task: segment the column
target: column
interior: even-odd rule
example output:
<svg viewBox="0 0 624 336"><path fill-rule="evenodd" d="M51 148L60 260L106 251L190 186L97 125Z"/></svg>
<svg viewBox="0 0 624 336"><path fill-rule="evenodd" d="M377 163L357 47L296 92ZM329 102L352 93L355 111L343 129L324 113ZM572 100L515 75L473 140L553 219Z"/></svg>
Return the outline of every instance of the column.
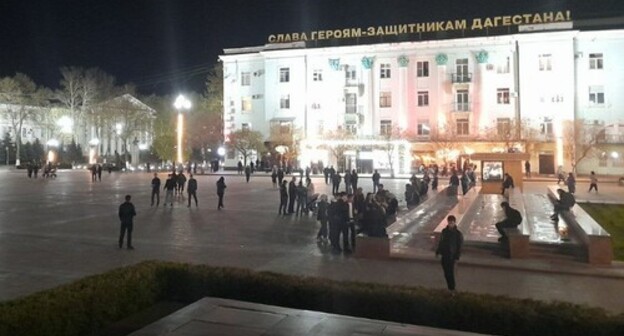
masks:
<svg viewBox="0 0 624 336"><path fill-rule="evenodd" d="M437 66L437 108L436 110L437 114L435 120L430 120L430 126L432 131L439 132L442 128L447 126L452 121L447 119L449 108L447 101L445 86L448 80L447 75L447 66L446 66L448 59L447 54L437 54L435 59Z"/></svg>
<svg viewBox="0 0 624 336"><path fill-rule="evenodd" d="M399 83L398 98L399 104L398 125L401 130L408 130L408 111L407 113L408 99L409 95L407 91L408 87L407 83L408 73L409 58L404 55L398 57L399 73Z"/></svg>
<svg viewBox="0 0 624 336"><path fill-rule="evenodd" d="M473 134L479 134L487 128L491 126L491 122L487 104L486 93L486 66L488 59L488 54L484 49L475 55L477 65L474 78L475 84L475 91L474 96L476 100L473 105L474 109L474 122L471 121Z"/></svg>
<svg viewBox="0 0 624 336"><path fill-rule="evenodd" d="M364 119L363 135L375 135L375 126L378 121L376 119L375 95L374 82L374 70L373 72L374 57L366 57L366 56L362 58L363 74L363 78L366 79L365 85L366 99L366 114Z"/></svg>

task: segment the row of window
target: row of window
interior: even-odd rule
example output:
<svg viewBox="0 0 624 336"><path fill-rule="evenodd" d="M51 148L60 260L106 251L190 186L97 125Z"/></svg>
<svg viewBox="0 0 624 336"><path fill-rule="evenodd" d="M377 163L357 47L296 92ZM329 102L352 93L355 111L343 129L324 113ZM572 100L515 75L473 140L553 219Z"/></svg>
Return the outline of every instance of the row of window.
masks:
<svg viewBox="0 0 624 336"><path fill-rule="evenodd" d="M538 67L539 71L552 71L553 65L552 54L540 54L538 57ZM589 70L602 70L604 62L602 53L589 53ZM416 76L420 78L425 77L429 77L430 71L430 61L416 61ZM468 58L463 58L455 60L456 74L461 75L468 74ZM379 79L387 79L391 78L391 63L381 63L379 70ZM510 69L510 57L506 57L501 63L497 64L496 69L497 73L509 73ZM290 82L290 68L284 67L279 69L279 82L284 83ZM348 80L356 80L356 69L352 66L345 66L345 78ZM251 72L241 72L241 86L251 86ZM312 81L323 81L323 69L313 69Z"/></svg>

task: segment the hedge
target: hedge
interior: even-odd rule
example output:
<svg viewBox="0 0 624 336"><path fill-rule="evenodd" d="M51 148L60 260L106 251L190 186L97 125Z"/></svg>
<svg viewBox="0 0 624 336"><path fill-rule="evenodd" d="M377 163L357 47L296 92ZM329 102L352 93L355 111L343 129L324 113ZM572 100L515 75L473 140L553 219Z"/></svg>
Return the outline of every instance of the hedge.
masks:
<svg viewBox="0 0 624 336"><path fill-rule="evenodd" d="M190 303L206 296L218 297L281 306L436 327L502 335L624 335L624 315L609 315L604 310L565 303L550 303L533 300L464 293L452 297L444 290L327 280L237 269L150 261L89 277L73 283L0 304L0 335L84 335L98 331L116 321L145 309L162 300L177 300Z"/></svg>

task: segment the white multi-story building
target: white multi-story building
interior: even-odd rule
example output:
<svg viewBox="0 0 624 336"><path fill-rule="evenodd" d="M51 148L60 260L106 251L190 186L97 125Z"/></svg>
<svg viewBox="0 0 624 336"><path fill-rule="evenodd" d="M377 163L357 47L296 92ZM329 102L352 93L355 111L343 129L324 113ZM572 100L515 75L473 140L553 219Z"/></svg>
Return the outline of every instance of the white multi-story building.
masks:
<svg viewBox="0 0 624 336"><path fill-rule="evenodd" d="M273 125L286 125L299 131L299 163L304 166L318 162L363 170L388 169L394 160L393 169L399 173L408 173L413 165L440 159L514 147L530 153L533 171L551 175L558 165L569 171L576 161L578 173L624 174L624 100L623 93L624 79L624 30L598 30L586 31L569 29L484 37L317 48L307 48L304 42L225 50L221 59L224 65L224 107L225 135L244 127L259 131L269 140ZM350 145L344 164L331 155L331 148L345 143ZM338 129L354 134L349 139L328 137L329 133ZM231 150L226 157L226 166L235 166L240 157ZM396 150L389 155L383 148L388 141L394 143ZM391 137L394 129L401 129L402 139Z"/></svg>

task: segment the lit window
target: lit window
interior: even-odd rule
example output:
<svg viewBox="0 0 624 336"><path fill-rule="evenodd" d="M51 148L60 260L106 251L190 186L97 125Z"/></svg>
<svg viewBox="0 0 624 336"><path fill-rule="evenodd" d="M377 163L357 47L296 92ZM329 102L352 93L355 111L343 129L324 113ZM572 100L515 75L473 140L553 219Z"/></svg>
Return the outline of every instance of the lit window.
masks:
<svg viewBox="0 0 624 336"><path fill-rule="evenodd" d="M242 123L241 126L241 130L246 131L250 131L251 129L251 124L249 123Z"/></svg>
<svg viewBox="0 0 624 336"><path fill-rule="evenodd" d="M465 118L461 118L463 119L457 119L456 122L456 127L457 135L468 135L469 133L469 120Z"/></svg>
<svg viewBox="0 0 624 336"><path fill-rule="evenodd" d="M541 54L543 55L539 55L539 71L551 71L552 69L552 55L550 54Z"/></svg>
<svg viewBox="0 0 624 336"><path fill-rule="evenodd" d="M313 81L321 81L323 80L322 75L322 70L318 69L317 69L313 71Z"/></svg>
<svg viewBox="0 0 624 336"><path fill-rule="evenodd" d="M498 118L497 121L497 131L498 135L505 136L510 134L511 129L511 125L510 118Z"/></svg>
<svg viewBox="0 0 624 336"><path fill-rule="evenodd" d="M346 127L346 131L351 134L353 135L357 135L357 125L355 124L347 124Z"/></svg>
<svg viewBox="0 0 624 336"><path fill-rule="evenodd" d="M510 72L510 57L506 57L506 58L501 61L501 62L497 64L497 73L502 74L506 74Z"/></svg>
<svg viewBox="0 0 624 336"><path fill-rule="evenodd" d="M468 90L457 90L455 97L456 97L455 108L456 111L470 111L470 107L468 99Z"/></svg>
<svg viewBox="0 0 624 336"><path fill-rule="evenodd" d="M356 80L357 76L356 78L357 73L356 72L356 68L353 66L346 66L345 69L345 79L348 81L352 81Z"/></svg>
<svg viewBox="0 0 624 336"><path fill-rule="evenodd" d="M601 53L592 53L590 54L589 55L589 68L593 70L603 69L603 54Z"/></svg>
<svg viewBox="0 0 624 336"><path fill-rule="evenodd" d="M387 78L391 78L391 73L390 64L381 64L380 67L380 78L382 79Z"/></svg>
<svg viewBox="0 0 624 336"><path fill-rule="evenodd" d="M280 100L280 108L283 109L290 109L290 95L283 95Z"/></svg>
<svg viewBox="0 0 624 336"><path fill-rule="evenodd" d="M553 123L552 118L544 118L544 122L541 125L541 132L542 134L551 135L553 134Z"/></svg>
<svg viewBox="0 0 624 336"><path fill-rule="evenodd" d="M391 98L391 92L380 92L380 107L383 108L387 108L391 107L392 103Z"/></svg>
<svg viewBox="0 0 624 336"><path fill-rule="evenodd" d="M280 82L285 83L290 81L290 72L289 68L280 68Z"/></svg>
<svg viewBox="0 0 624 336"><path fill-rule="evenodd" d="M497 103L500 104L509 104L510 102L510 93L508 88L501 88L497 89Z"/></svg>
<svg viewBox="0 0 624 336"><path fill-rule="evenodd" d="M252 109L252 101L250 97L243 97L241 101L241 111L244 112L250 112Z"/></svg>
<svg viewBox="0 0 624 336"><path fill-rule="evenodd" d="M429 121L427 120L419 120L417 126L417 135L422 136L426 136L430 135L430 130Z"/></svg>
<svg viewBox="0 0 624 336"><path fill-rule="evenodd" d="M380 123L380 135L390 135L392 131L392 121L390 120L381 120Z"/></svg>
<svg viewBox="0 0 624 336"><path fill-rule="evenodd" d="M429 77L429 62L427 61L421 61L417 62L417 77Z"/></svg>
<svg viewBox="0 0 624 336"><path fill-rule="evenodd" d="M418 106L420 107L429 106L429 98L428 91L418 91Z"/></svg>
<svg viewBox="0 0 624 336"><path fill-rule="evenodd" d="M603 86L590 86L589 89L589 103L593 105L602 105L605 103L604 88Z"/></svg>
<svg viewBox="0 0 624 336"><path fill-rule="evenodd" d="M242 72L241 75L241 86L250 86L250 72Z"/></svg>

